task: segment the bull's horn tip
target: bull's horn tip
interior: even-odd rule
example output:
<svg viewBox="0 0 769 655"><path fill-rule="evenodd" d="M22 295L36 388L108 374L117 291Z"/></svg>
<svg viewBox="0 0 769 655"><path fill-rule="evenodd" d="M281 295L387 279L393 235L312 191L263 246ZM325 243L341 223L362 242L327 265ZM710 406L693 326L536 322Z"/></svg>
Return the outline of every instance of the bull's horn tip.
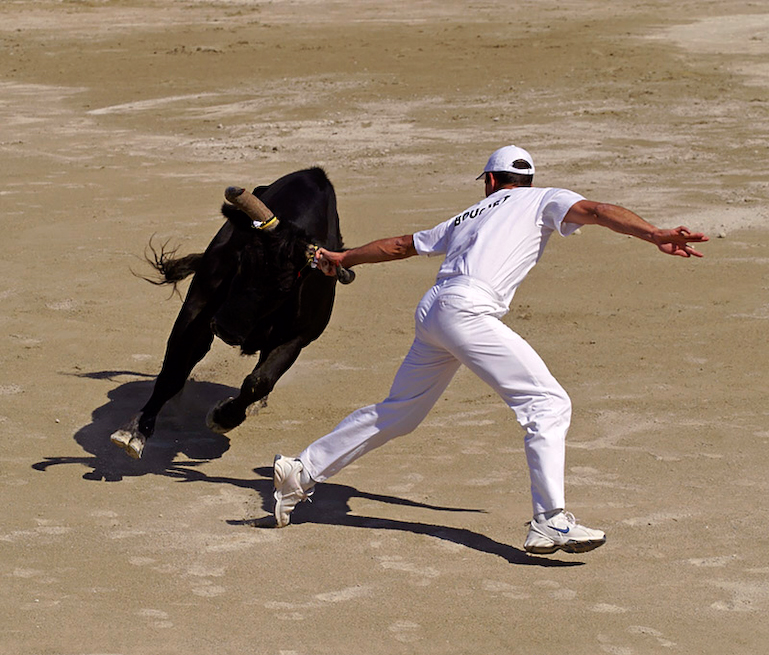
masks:
<svg viewBox="0 0 769 655"><path fill-rule="evenodd" d="M228 200L232 200L240 196L246 189L240 187L234 186L229 186L225 191L225 198Z"/></svg>

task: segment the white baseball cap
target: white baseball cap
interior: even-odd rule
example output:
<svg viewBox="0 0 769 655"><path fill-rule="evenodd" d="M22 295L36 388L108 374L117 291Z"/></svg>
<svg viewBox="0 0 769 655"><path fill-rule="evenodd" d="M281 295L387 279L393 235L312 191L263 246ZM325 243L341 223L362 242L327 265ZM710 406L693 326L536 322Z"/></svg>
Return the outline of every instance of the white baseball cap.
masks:
<svg viewBox="0 0 769 655"><path fill-rule="evenodd" d="M490 156L483 171L476 179L481 179L488 172L507 172L525 175L534 175L535 169L532 157L525 149L512 145L508 145L497 150ZM526 166L522 167L515 167L515 162L519 162L520 159L526 162Z"/></svg>

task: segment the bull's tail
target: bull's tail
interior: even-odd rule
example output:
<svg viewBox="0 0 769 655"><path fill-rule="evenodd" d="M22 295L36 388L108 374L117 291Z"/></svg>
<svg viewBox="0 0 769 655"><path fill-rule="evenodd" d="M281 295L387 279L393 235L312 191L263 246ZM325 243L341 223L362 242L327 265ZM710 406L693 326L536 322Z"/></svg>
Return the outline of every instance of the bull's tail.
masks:
<svg viewBox="0 0 769 655"><path fill-rule="evenodd" d="M180 257L176 257L177 248L168 248L168 240L156 248L151 239L144 254L145 260L160 275L156 277L150 277L133 273L154 285L175 285L195 273L203 257L203 253L196 253Z"/></svg>

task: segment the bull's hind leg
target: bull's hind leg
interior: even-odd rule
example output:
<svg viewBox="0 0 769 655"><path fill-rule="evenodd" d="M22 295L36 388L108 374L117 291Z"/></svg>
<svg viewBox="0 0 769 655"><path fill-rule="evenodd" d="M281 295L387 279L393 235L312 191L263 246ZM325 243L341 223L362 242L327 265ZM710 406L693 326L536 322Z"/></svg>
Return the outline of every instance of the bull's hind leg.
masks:
<svg viewBox="0 0 769 655"><path fill-rule="evenodd" d="M307 341L303 338L297 338L282 344L268 352L261 354L257 365L252 372L245 378L238 396L225 400L217 405L210 411L207 419L208 427L216 432L225 433L235 428L245 420L248 409L254 403L265 402L268 395L272 390L280 377L293 365Z"/></svg>

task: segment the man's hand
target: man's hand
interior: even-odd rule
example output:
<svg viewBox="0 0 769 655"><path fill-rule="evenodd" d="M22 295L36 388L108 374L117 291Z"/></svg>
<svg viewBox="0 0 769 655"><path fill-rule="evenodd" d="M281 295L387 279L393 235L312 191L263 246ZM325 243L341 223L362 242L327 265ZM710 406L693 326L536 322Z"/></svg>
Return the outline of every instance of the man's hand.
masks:
<svg viewBox="0 0 769 655"><path fill-rule="evenodd" d="M686 257L703 257L704 255L693 248L688 244L691 242L705 242L710 239L703 233L693 233L683 226L672 229L664 229L656 230L651 236L653 243L655 243L661 252L672 255Z"/></svg>
<svg viewBox="0 0 769 655"><path fill-rule="evenodd" d="M314 259L315 266L323 273L328 276L335 277L337 274L337 270L341 265L341 260L344 253L329 251L321 247L315 252Z"/></svg>

